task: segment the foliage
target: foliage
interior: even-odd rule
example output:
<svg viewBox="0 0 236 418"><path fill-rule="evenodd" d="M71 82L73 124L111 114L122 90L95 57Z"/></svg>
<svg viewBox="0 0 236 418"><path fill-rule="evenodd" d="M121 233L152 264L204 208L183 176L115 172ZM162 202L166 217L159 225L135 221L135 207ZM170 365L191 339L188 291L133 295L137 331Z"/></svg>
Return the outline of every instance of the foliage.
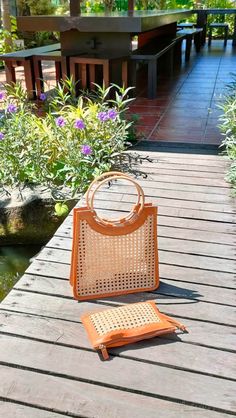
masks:
<svg viewBox="0 0 236 418"><path fill-rule="evenodd" d="M219 106L224 112L220 119L221 123L219 127L224 137L222 144L225 148L227 154L232 161L231 166L227 175L227 180L231 182L236 193L236 76L235 74L233 82L229 84L227 93L225 98L224 103Z"/></svg>
<svg viewBox="0 0 236 418"><path fill-rule="evenodd" d="M30 39L25 39L25 43L27 48L39 47L42 46L51 44L57 42L59 42L59 33L55 32L48 31L44 31L42 32L34 32L31 37Z"/></svg>
<svg viewBox="0 0 236 418"><path fill-rule="evenodd" d="M17 39L18 39L17 32L16 18L13 16L11 16L11 33L6 30L2 28L0 30L0 54L2 54L13 51L15 49L14 42L12 47L8 42L5 41L10 37L13 41Z"/></svg>
<svg viewBox="0 0 236 418"><path fill-rule="evenodd" d="M17 7L19 15L49 15L54 13L56 8L53 4L51 0L17 0Z"/></svg>
<svg viewBox="0 0 236 418"><path fill-rule="evenodd" d="M186 9L196 8L200 6L208 8L231 8L235 6L231 0L187 0L135 0L135 10L146 10L165 9L188 8ZM128 7L128 0L88 0L81 3L81 8L83 12L101 12L105 10L110 10L127 11ZM58 9L58 14L63 14L63 12L67 12L68 8L67 4L64 2ZM233 29L233 16L227 15L224 20L230 24L230 28ZM217 21L225 17L219 17L215 15L208 18L209 22L213 21ZM193 15L189 20L195 21L197 17Z"/></svg>
<svg viewBox="0 0 236 418"><path fill-rule="evenodd" d="M69 78L63 85L58 86L53 97L46 98L45 94L41 95L44 108L44 117L39 116L36 106L27 100L26 93L20 84L6 86L6 96L4 100L4 112L0 120L0 186L5 187L23 186L27 184L38 184L43 185L50 189L53 198L57 201L76 198L83 192L94 177L105 171L109 170L114 163L118 154L126 149L129 128L132 123L125 120L123 115L130 100L126 97L129 90L114 85L107 88L97 86L96 94L90 97L84 93L77 99L75 94L76 86ZM65 213L65 206L57 206L58 212ZM114 90L114 99L107 98Z"/></svg>

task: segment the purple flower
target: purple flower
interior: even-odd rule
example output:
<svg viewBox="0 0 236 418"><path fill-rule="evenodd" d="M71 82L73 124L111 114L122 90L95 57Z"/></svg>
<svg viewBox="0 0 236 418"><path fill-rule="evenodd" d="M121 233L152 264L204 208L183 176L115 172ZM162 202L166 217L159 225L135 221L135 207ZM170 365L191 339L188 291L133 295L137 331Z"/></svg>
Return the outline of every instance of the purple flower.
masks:
<svg viewBox="0 0 236 418"><path fill-rule="evenodd" d="M5 97L5 93L4 92L0 92L0 100L3 100Z"/></svg>
<svg viewBox="0 0 236 418"><path fill-rule="evenodd" d="M108 120L109 118L108 113L106 112L99 112L97 116L98 116L98 119L102 122L104 122Z"/></svg>
<svg viewBox="0 0 236 418"><path fill-rule="evenodd" d="M108 111L108 115L109 119L114 120L115 119L117 115L117 111L115 109L111 109Z"/></svg>
<svg viewBox="0 0 236 418"><path fill-rule="evenodd" d="M85 127L85 122L84 124L83 120L79 119L77 119L74 124L74 127L77 129L84 129Z"/></svg>
<svg viewBox="0 0 236 418"><path fill-rule="evenodd" d="M11 103L7 106L7 112L12 113L18 112L17 111L17 106L15 104Z"/></svg>
<svg viewBox="0 0 236 418"><path fill-rule="evenodd" d="M4 134L3 132L0 132L0 140L3 140L5 135Z"/></svg>
<svg viewBox="0 0 236 418"><path fill-rule="evenodd" d="M81 153L85 155L90 155L92 152L92 148L88 145L84 144L86 145L82 145L81 149Z"/></svg>
<svg viewBox="0 0 236 418"><path fill-rule="evenodd" d="M64 118L60 116L60 118L59 116L56 120L56 124L58 127L62 127L65 126L66 122Z"/></svg>
<svg viewBox="0 0 236 418"><path fill-rule="evenodd" d="M47 98L47 97L45 93L41 93L39 98L41 101L45 101Z"/></svg>

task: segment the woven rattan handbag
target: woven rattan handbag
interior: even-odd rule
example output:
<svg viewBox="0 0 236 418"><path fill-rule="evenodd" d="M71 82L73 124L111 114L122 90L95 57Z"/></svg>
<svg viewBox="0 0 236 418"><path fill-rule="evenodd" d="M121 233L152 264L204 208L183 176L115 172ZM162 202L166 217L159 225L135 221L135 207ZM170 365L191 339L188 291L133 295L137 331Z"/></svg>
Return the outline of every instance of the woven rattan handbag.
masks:
<svg viewBox="0 0 236 418"><path fill-rule="evenodd" d="M90 186L86 195L86 207L74 209L73 240L70 283L73 287L73 292L76 299L82 300L98 298L142 291L148 291L156 289L159 285L157 243L157 208L144 203L144 194L141 186L128 176L118 172L109 172L94 180ZM109 220L99 217L94 208L94 197L99 188L106 183L118 179L129 181L137 188L137 202L126 218Z"/></svg>
<svg viewBox="0 0 236 418"><path fill-rule="evenodd" d="M173 332L177 329L186 330L185 326L171 318L159 312L154 301L146 301L148 302L143 302L131 304L116 308L107 309L100 311L84 314L81 318L87 332L92 345L97 350L101 350L103 357L105 360L109 358L107 348L122 346L133 343L138 341Z"/></svg>

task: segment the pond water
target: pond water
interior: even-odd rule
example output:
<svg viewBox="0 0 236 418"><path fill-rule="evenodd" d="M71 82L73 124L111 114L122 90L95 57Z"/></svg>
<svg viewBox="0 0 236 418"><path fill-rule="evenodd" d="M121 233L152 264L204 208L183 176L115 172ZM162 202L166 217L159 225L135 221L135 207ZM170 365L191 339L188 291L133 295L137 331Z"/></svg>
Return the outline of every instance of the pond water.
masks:
<svg viewBox="0 0 236 418"><path fill-rule="evenodd" d="M27 268L30 263L30 259L39 252L41 247L32 245L30 246L6 246L0 247L0 302L4 298L14 285L19 279Z"/></svg>

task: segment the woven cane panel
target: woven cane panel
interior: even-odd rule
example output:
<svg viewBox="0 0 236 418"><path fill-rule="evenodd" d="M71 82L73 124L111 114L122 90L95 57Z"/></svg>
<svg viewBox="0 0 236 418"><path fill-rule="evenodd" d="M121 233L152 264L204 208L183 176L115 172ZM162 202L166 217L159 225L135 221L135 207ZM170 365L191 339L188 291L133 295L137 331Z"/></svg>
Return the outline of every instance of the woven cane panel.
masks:
<svg viewBox="0 0 236 418"><path fill-rule="evenodd" d="M135 231L126 235L114 236L105 235L93 230L85 220L80 222L80 235L77 274L78 294L81 296L95 295L100 294L109 294L141 288L152 288L155 284L155 246L153 238L153 216L148 216L143 225Z"/></svg>
<svg viewBox="0 0 236 418"><path fill-rule="evenodd" d="M155 310L151 304L147 303L142 303L140 304L134 304L122 307L111 309L105 310L101 312L97 313L91 315L90 318L97 332L100 336L115 330L126 330L130 329L144 326L158 322L161 322Z"/></svg>

